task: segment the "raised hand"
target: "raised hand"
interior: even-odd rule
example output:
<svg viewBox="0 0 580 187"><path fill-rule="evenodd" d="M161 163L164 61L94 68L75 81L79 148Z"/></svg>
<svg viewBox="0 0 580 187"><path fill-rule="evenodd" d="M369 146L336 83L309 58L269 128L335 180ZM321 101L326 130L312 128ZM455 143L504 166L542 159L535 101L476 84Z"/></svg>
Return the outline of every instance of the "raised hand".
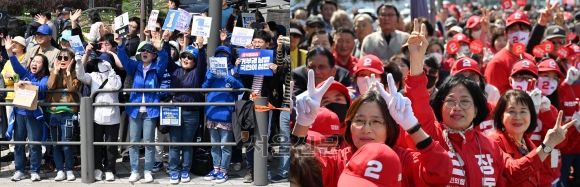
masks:
<svg viewBox="0 0 580 187"><path fill-rule="evenodd" d="M393 75L389 73L388 75L387 73L388 93L387 91L384 87L384 85L377 81L374 82L376 88L383 98L385 100L386 104L390 104L389 103L395 95L396 95L397 91L396 85L392 76Z"/></svg>
<svg viewBox="0 0 580 187"><path fill-rule="evenodd" d="M78 20L81 16L82 10L80 9L76 9L78 10L74 11L74 15L73 12L70 12L70 18L71 22L74 22Z"/></svg>
<svg viewBox="0 0 580 187"><path fill-rule="evenodd" d="M426 26L423 24L419 25L418 19L414 19L414 29L409 38L407 42L408 43L408 47L411 58L419 58L422 60L424 55L425 55L427 48L429 44L426 38L427 32Z"/></svg>
<svg viewBox="0 0 580 187"><path fill-rule="evenodd" d="M380 82L376 81L375 82L376 87L381 95L387 103L389 110L389 112L395 121L405 130L409 129L416 125L418 121L414 114L412 110L411 104L411 100L401 94L397 92L395 84L391 74L389 73L387 76L387 80L389 89L389 93L387 93L383 86Z"/></svg>
<svg viewBox="0 0 580 187"><path fill-rule="evenodd" d="M159 51L163 50L162 49L161 46L161 41L162 41L161 37L159 33L153 33L153 35L151 41L154 47Z"/></svg>
<svg viewBox="0 0 580 187"><path fill-rule="evenodd" d="M93 48L92 44L88 43L90 44L87 44L85 51L85 53L90 54L92 52Z"/></svg>
<svg viewBox="0 0 580 187"><path fill-rule="evenodd" d="M315 79L313 70L308 70L308 79L307 90L296 98L296 105L297 109L296 111L297 115L296 120L297 124L304 126L310 126L315 120L318 113L320 107L320 103L324 94L328 89L332 83L335 77L329 77L325 82L322 87L317 89L314 80Z"/></svg>
<svg viewBox="0 0 580 187"><path fill-rule="evenodd" d="M172 33L171 31L167 30L166 29L163 33L163 40L166 42L168 42L170 37L171 37Z"/></svg>
<svg viewBox="0 0 580 187"><path fill-rule="evenodd" d="M554 19L555 24L561 26L565 26L564 21L563 13L560 8L559 5L559 3L556 3L555 6L556 6L555 11L556 13Z"/></svg>
<svg viewBox="0 0 580 187"><path fill-rule="evenodd" d="M538 24L544 26L546 26L548 22L550 22L553 18L553 14L552 14L557 7L558 3L557 3L552 6L550 6L550 0L547 0L546 2L545 9L540 13L540 17L538 19Z"/></svg>
<svg viewBox="0 0 580 187"><path fill-rule="evenodd" d="M493 12L492 10L489 10L485 8L481 8L482 15L481 17L480 24L482 32L483 33L488 33L490 28L490 23L489 21Z"/></svg>
<svg viewBox="0 0 580 187"><path fill-rule="evenodd" d="M185 29L184 34L184 39L186 36L189 37L191 33L191 28L189 27Z"/></svg>
<svg viewBox="0 0 580 187"><path fill-rule="evenodd" d="M551 102L546 96L542 96L541 100L540 109L542 111L549 111L551 106Z"/></svg>
<svg viewBox="0 0 580 187"><path fill-rule="evenodd" d="M575 67L570 67L567 72L567 75L564 81L566 84L571 85L579 78L580 78L580 74L579 70Z"/></svg>
<svg viewBox="0 0 580 187"><path fill-rule="evenodd" d="M367 89L367 91L375 91L377 90L377 86L376 86L375 82L377 82L375 76L375 74L373 73L370 78L367 76L365 76L365 80L367 84L366 83Z"/></svg>
<svg viewBox="0 0 580 187"><path fill-rule="evenodd" d="M285 40L283 36L284 35L279 35L277 41L277 48L278 50L282 50L284 45L284 40Z"/></svg>
<svg viewBox="0 0 580 187"><path fill-rule="evenodd" d="M566 137L567 131L569 127L575 124L575 120L573 120L561 126L562 122L563 113L564 112L560 111L558 117L554 126L554 128L548 130L544 139L543 143L548 146L552 148L553 148L563 141Z"/></svg>
<svg viewBox="0 0 580 187"><path fill-rule="evenodd" d="M47 19L46 16L45 16L42 14L38 14L34 17L34 21L35 21L40 24L45 24L47 23Z"/></svg>
<svg viewBox="0 0 580 187"><path fill-rule="evenodd" d="M12 44L12 40L10 36L6 37L5 36L4 42L6 51L8 55L8 56L12 56L13 54L12 49L13 45Z"/></svg>
<svg viewBox="0 0 580 187"><path fill-rule="evenodd" d="M225 29L221 29L223 30L220 30L220 39L223 43L227 38L227 31Z"/></svg>

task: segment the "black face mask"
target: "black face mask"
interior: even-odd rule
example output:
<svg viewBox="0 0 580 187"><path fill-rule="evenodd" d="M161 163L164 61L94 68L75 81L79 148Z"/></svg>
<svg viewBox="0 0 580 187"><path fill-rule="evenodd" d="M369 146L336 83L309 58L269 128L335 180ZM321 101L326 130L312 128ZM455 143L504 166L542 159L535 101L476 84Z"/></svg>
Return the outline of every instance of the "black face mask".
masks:
<svg viewBox="0 0 580 187"><path fill-rule="evenodd" d="M427 89L431 88L435 85L437 77L436 76L426 75L428 80L427 87Z"/></svg>
<svg viewBox="0 0 580 187"><path fill-rule="evenodd" d="M338 117L341 123L344 122L348 108L348 106L347 104L331 103L325 106L325 107L336 114Z"/></svg>

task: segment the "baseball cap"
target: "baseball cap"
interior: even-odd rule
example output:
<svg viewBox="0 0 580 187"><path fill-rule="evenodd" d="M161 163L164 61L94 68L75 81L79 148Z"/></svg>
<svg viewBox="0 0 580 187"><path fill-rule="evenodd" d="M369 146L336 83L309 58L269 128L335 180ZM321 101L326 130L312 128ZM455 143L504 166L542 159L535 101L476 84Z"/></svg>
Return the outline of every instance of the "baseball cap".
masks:
<svg viewBox="0 0 580 187"><path fill-rule="evenodd" d="M63 40L70 41L71 34L72 34L71 30L65 30L62 34L62 35L60 39L61 42Z"/></svg>
<svg viewBox="0 0 580 187"><path fill-rule="evenodd" d="M319 23L323 25L321 26L324 26L324 22L322 18L317 16L311 16L307 19L306 24L307 26L312 24Z"/></svg>
<svg viewBox="0 0 580 187"><path fill-rule="evenodd" d="M297 34L301 36L303 35L301 31L300 33L300 30L296 28L290 28L290 34Z"/></svg>
<svg viewBox="0 0 580 187"><path fill-rule="evenodd" d="M178 43L175 41L169 41L169 44L177 49L177 51L180 51L180 47Z"/></svg>
<svg viewBox="0 0 580 187"><path fill-rule="evenodd" d="M60 12L63 14L66 14L71 12L73 10L69 7L67 7L63 8L64 9Z"/></svg>
<svg viewBox="0 0 580 187"><path fill-rule="evenodd" d="M195 60L197 61L198 55L198 49L190 45L186 46L188 47L180 54L181 57L181 54L188 53L192 54L193 55Z"/></svg>
<svg viewBox="0 0 580 187"><path fill-rule="evenodd" d="M459 23L457 19L454 17L450 17L445 20L445 25L446 27L452 25L457 25Z"/></svg>
<svg viewBox="0 0 580 187"><path fill-rule="evenodd" d="M359 59L359 60L355 67L355 71L354 73L355 75L359 72L363 70L368 70L376 74L377 76L384 73L384 68L382 62L377 56L370 54Z"/></svg>
<svg viewBox="0 0 580 187"><path fill-rule="evenodd" d="M330 137L336 135L340 135L340 122L338 116L333 112L325 107L321 107L318 113L314 122L310 127L308 134L307 141L313 143L313 145L321 144L326 142L325 140Z"/></svg>
<svg viewBox="0 0 580 187"><path fill-rule="evenodd" d="M150 53L157 53L157 49L151 44L147 43L144 45L140 48L139 48L138 52L141 52L139 53L146 51Z"/></svg>
<svg viewBox="0 0 580 187"><path fill-rule="evenodd" d="M327 91L327 92L331 90L336 90L343 94L345 97L347 101L347 105L349 105L350 107L351 102L351 98L349 93L350 93L348 89L343 84L339 82L334 80L331 84L331 85ZM320 88L324 85L325 81L319 83L316 88Z"/></svg>
<svg viewBox="0 0 580 187"><path fill-rule="evenodd" d="M552 26L548 26L548 27L544 33L543 39L547 40L558 37L566 37L566 31L561 27L557 25L550 25Z"/></svg>
<svg viewBox="0 0 580 187"><path fill-rule="evenodd" d="M579 46L575 44L568 44L564 46L568 49L568 54L570 54L566 57L569 59L575 58L579 56L580 56L580 46Z"/></svg>
<svg viewBox="0 0 580 187"><path fill-rule="evenodd" d="M539 64L538 68L538 72L555 71L558 75L560 78L560 80L563 80L565 77L563 73L560 70L555 60L551 58L549 58L542 60Z"/></svg>
<svg viewBox="0 0 580 187"><path fill-rule="evenodd" d="M469 28L473 28L479 24L481 19L481 17L479 16L473 16L469 17L469 18L466 23L466 27Z"/></svg>
<svg viewBox="0 0 580 187"><path fill-rule="evenodd" d="M524 71L532 74L536 77L538 77L538 69L535 63L527 59L522 59L515 63L512 69L510 77L520 72L524 72Z"/></svg>
<svg viewBox="0 0 580 187"><path fill-rule="evenodd" d="M451 75L453 75L461 72L470 70L476 72L479 76L483 76L480 71L478 64L475 60L472 59L467 57L463 57L463 58L458 59L453 65L451 69Z"/></svg>
<svg viewBox="0 0 580 187"><path fill-rule="evenodd" d="M456 31L458 33L462 33L463 32L463 28L462 28L458 26L454 26L450 28L450 31Z"/></svg>
<svg viewBox="0 0 580 187"><path fill-rule="evenodd" d="M458 33L454 35L452 39L453 40L455 40L459 42L464 42L469 44L471 42L470 38L468 38L465 34L461 33Z"/></svg>
<svg viewBox="0 0 580 187"><path fill-rule="evenodd" d="M20 36L17 36L13 38L12 41L17 43L23 46L26 46L26 43L24 38Z"/></svg>
<svg viewBox="0 0 580 187"><path fill-rule="evenodd" d="M509 15L506 22L506 27L508 27L516 23L523 23L529 25L530 25L529 19L528 18L526 14L519 10Z"/></svg>
<svg viewBox="0 0 580 187"><path fill-rule="evenodd" d="M354 154L346 165L345 168L339 178L338 187L351 187L355 186L376 187L400 187L402 184L402 165L398 156L397 153L384 143L367 143L359 149Z"/></svg>
<svg viewBox="0 0 580 187"><path fill-rule="evenodd" d="M48 35L52 35L52 30L47 24L44 24L40 25L35 33L36 34L41 33L39 34Z"/></svg>

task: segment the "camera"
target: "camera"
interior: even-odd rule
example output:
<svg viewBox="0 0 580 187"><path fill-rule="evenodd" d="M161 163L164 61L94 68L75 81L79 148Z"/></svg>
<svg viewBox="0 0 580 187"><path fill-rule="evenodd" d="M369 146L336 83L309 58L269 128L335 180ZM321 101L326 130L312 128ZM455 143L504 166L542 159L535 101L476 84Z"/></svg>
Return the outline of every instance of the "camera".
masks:
<svg viewBox="0 0 580 187"><path fill-rule="evenodd" d="M101 45L98 43L91 43L91 44L93 47L93 51L99 51L101 49Z"/></svg>

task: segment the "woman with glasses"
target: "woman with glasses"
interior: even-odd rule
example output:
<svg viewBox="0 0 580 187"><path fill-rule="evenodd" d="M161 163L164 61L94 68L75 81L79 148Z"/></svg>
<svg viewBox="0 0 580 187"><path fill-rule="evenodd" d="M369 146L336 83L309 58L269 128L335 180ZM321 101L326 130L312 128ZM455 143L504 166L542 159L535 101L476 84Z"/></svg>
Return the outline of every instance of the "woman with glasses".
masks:
<svg viewBox="0 0 580 187"><path fill-rule="evenodd" d="M443 147L448 151L448 155L454 164L452 170L452 176L447 185L458 186L505 186L509 183L519 183L535 175L542 166L543 162L550 153L550 148L559 144L566 136L566 130L570 125L549 132L544 141L545 147L531 150L525 157L517 159L512 158L509 154L504 153L494 140L486 136L482 132L475 130L488 115L487 99L474 79L462 74L456 74L451 76L440 86L435 98L429 106L429 96L426 89L427 79L424 75L423 64L420 60L425 53L427 46L426 40L422 40L422 45L410 45L411 57L411 67L410 74L405 81L405 93L412 102L412 107L418 119L419 124L423 124L426 131L433 139L444 143ZM467 65L472 63L467 60L455 62ZM412 35L409 40L419 42Z"/></svg>
<svg viewBox="0 0 580 187"><path fill-rule="evenodd" d="M171 88L201 88L204 80L204 76L207 69L206 53L203 47L203 38L198 36L198 40L195 46L189 45L180 53L181 67L174 63L173 59L169 58L167 70L171 76ZM194 151L192 146L169 146L169 165L168 170L170 174L170 183L177 185L180 181L186 183L191 180L189 172L192 166L192 162ZM196 131L199 125L200 119L199 115L201 107L181 107L181 126L169 126L169 140L172 142L193 142ZM183 92L179 92L172 95L172 102L201 102L203 97L201 93ZM170 52L169 37L169 33L163 35L165 43L163 48ZM190 36L186 30L185 36Z"/></svg>
<svg viewBox="0 0 580 187"><path fill-rule="evenodd" d="M22 81L16 82L14 86L19 87L27 84L30 85L38 86L38 100L44 100L49 74L49 62L47 57L41 54L34 55L27 67L23 66L13 52L14 44L8 36L4 41L7 54L15 73ZM14 141L41 141L45 130L48 131L44 121L41 109L31 110L27 110L23 108L15 107L13 115L15 120L13 127L13 137ZM25 173L26 157L24 144L15 145L14 152L14 162L16 171L11 178L12 181L19 181L26 178ZM40 181L40 168L42 157L42 149L41 145L30 145L30 176L32 181ZM6 135L12 135L10 132Z"/></svg>
<svg viewBox="0 0 580 187"><path fill-rule="evenodd" d="M47 84L48 90L61 89L66 89L70 92L58 92L48 93L45 101L48 103L60 103L58 102L69 103L80 102L80 97L74 92L80 89L81 83L77 78L75 68L74 52L69 49L62 49L56 59ZM73 116L79 111L77 106L52 106L47 109L47 112L50 113L50 118L49 122L51 135L53 141L74 141L74 129ZM58 172L55 181L60 181L65 179L64 169L66 169L66 180L76 180L72 170L74 166L74 159L73 146L69 145L57 145L53 147L53 154L56 168ZM63 169L63 155L66 166Z"/></svg>
<svg viewBox="0 0 580 187"><path fill-rule="evenodd" d="M138 89L147 88L160 88L162 78L166 71L168 63L168 52L162 48L162 40L160 34L152 34L151 43L148 43L139 49L141 61L132 60L125 52L125 46L119 38L115 40L119 46L117 47L118 57L129 77L133 78L132 88ZM143 142L149 143L154 142L154 137L156 129L156 124L159 123L160 107L156 106L127 106L126 111L129 117L130 142L141 142L141 134L143 138ZM160 92L130 92L129 103L160 103ZM131 168L131 175L128 180L134 183L140 179L139 168L139 146L131 145L129 149ZM155 152L154 146L145 146L145 161L144 172L145 182L152 182L153 178L151 172L153 168ZM165 42L166 47L169 48L169 42ZM168 31L163 35L170 35Z"/></svg>

